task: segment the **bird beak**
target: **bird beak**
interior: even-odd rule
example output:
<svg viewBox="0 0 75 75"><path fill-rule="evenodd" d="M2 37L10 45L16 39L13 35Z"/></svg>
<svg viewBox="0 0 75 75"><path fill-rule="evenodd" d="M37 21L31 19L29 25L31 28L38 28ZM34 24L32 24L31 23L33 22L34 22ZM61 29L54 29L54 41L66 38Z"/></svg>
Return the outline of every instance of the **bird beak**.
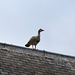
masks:
<svg viewBox="0 0 75 75"><path fill-rule="evenodd" d="M44 31L43 28L42 31Z"/></svg>

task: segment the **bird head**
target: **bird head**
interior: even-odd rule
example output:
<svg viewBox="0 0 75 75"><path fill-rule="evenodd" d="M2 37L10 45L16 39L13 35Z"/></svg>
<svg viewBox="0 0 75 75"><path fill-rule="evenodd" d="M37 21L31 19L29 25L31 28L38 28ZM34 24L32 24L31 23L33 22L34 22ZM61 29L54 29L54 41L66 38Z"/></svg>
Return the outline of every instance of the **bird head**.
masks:
<svg viewBox="0 0 75 75"><path fill-rule="evenodd" d="M39 32L45 31L43 29L39 29Z"/></svg>

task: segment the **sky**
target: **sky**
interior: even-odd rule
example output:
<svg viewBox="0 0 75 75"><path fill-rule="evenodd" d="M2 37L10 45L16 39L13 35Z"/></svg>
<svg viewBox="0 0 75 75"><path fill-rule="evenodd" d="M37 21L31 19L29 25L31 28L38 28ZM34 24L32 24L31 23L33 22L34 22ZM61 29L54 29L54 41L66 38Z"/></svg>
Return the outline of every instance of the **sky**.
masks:
<svg viewBox="0 0 75 75"><path fill-rule="evenodd" d="M25 45L29 40L32 36L36 36L40 28L44 29L45 31L41 33L41 40L39 44L37 45L37 49L41 50L45 50L45 51L57 53L62 54L68 55L75 56L75 0L0 0L0 42L3 43L11 44L20 46L25 47ZM32 48L31 46L28 48Z"/></svg>

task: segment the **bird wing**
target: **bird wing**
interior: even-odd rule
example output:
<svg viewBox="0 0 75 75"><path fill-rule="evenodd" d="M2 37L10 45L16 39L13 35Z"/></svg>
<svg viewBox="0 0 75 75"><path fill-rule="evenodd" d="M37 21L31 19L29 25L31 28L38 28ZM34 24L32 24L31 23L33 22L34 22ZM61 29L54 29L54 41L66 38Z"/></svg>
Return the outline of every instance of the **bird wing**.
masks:
<svg viewBox="0 0 75 75"><path fill-rule="evenodd" d="M40 37L37 36L33 36L29 41L28 43L31 45L33 45L31 44L35 45L40 41Z"/></svg>

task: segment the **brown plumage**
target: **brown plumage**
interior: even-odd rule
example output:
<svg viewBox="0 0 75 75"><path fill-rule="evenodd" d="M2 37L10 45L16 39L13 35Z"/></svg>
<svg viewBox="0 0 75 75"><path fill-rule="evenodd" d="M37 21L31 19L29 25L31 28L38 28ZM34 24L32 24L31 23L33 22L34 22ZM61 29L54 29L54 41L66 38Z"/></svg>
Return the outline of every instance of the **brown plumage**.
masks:
<svg viewBox="0 0 75 75"><path fill-rule="evenodd" d="M37 36L33 36L28 42L28 43L24 46L29 47L31 44L33 49L34 49L33 46L34 45L35 45L35 49L36 49L36 45L40 42L40 32L45 31L43 29L39 29L38 31L38 35Z"/></svg>
<svg viewBox="0 0 75 75"><path fill-rule="evenodd" d="M29 47L31 45L28 43L24 46Z"/></svg>

